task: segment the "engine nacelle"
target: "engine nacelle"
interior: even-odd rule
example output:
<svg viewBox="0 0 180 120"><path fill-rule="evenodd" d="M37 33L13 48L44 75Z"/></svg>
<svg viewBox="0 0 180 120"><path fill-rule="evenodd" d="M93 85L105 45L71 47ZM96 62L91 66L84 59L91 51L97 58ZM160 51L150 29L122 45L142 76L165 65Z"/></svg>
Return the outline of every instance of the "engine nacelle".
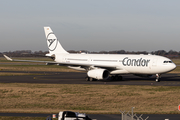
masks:
<svg viewBox="0 0 180 120"><path fill-rule="evenodd" d="M108 73L110 72L105 69L94 69L87 72L88 77L94 78L99 80L100 79L107 79L108 78L110 73Z"/></svg>

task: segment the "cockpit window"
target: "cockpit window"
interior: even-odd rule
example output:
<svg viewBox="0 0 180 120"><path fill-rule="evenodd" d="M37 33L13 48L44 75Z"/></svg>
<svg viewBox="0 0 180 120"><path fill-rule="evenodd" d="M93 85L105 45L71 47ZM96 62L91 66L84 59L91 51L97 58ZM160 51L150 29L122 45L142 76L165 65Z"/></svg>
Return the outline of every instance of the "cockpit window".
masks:
<svg viewBox="0 0 180 120"><path fill-rule="evenodd" d="M172 63L172 61L165 61L162 63Z"/></svg>

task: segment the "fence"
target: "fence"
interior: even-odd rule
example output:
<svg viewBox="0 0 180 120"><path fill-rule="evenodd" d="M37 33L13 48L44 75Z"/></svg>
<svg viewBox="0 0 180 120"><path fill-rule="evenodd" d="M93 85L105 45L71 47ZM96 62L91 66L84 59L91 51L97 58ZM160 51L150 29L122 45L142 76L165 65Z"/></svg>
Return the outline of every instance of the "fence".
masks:
<svg viewBox="0 0 180 120"><path fill-rule="evenodd" d="M150 117L149 116L145 119L142 118L143 114L142 114L139 116L137 116L137 115L133 113L133 109L136 107L132 107L131 114L129 111L127 112L119 110L121 112L122 116L121 120L146 120Z"/></svg>

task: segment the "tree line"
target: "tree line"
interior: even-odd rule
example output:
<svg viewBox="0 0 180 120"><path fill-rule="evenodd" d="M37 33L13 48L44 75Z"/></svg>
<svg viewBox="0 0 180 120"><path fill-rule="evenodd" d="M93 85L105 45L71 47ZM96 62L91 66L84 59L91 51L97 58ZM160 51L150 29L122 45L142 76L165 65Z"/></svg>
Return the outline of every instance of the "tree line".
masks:
<svg viewBox="0 0 180 120"><path fill-rule="evenodd" d="M167 57L172 58L180 58L180 50L179 52L172 50L168 51L168 52L164 50L159 50L151 52L141 51L127 51L123 50L107 51L91 52L84 50L77 51L73 50L70 50L67 52L72 53L79 53L94 54L147 54L158 55ZM18 50L16 51L3 52L1 55L0 53L0 57L3 57L3 54L5 54L12 57L39 57L43 56L41 57L45 56L46 53L47 55L48 51L40 51L42 50L33 52L30 50Z"/></svg>

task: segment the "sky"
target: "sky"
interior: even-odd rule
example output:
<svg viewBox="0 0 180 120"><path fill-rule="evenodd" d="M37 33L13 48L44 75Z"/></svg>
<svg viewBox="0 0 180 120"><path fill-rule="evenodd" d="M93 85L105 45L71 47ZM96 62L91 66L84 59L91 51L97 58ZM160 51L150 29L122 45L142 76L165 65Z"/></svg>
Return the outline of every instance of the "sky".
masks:
<svg viewBox="0 0 180 120"><path fill-rule="evenodd" d="M46 40L43 27L46 26L50 26L53 31L62 45L67 50L86 50L91 52L120 50L131 51L146 51L150 52L158 50L164 50L168 51L171 50L180 51L180 13L179 15L180 7L180 0L108 0L30 0L1 0L0 9L0 27L1 25L0 33L1 37L0 52L4 52L20 50L43 51L48 51Z"/></svg>

